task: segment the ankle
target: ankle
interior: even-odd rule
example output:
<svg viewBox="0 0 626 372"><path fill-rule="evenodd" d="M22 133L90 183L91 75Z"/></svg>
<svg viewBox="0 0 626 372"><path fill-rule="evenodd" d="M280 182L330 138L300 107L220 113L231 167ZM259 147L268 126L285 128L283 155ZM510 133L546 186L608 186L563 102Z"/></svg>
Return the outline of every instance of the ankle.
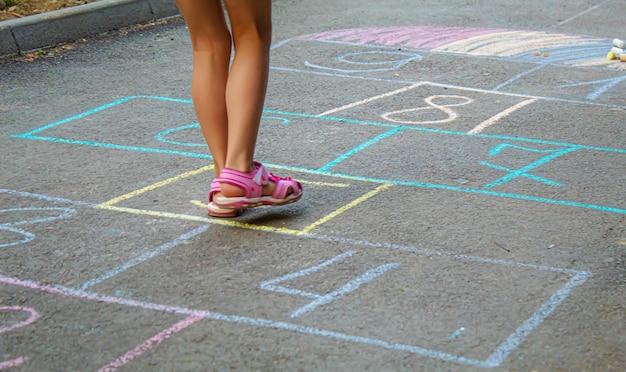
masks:
<svg viewBox="0 0 626 372"><path fill-rule="evenodd" d="M240 172L247 173L253 172L256 169L253 163L254 162L242 161L234 161L232 162L227 162L226 168L232 169Z"/></svg>

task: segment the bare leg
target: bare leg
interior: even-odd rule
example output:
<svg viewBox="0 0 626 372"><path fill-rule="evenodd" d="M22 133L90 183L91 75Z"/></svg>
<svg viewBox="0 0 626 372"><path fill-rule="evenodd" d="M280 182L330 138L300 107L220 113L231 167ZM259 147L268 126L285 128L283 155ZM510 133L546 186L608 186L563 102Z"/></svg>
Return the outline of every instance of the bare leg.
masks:
<svg viewBox="0 0 626 372"><path fill-rule="evenodd" d="M272 33L271 6L272 0L223 0L230 20L230 31L227 25L221 0L175 0L188 26L194 51L194 68L192 78L192 96L197 116L205 138L214 159L216 177L220 176L224 167L246 173L254 171L253 160L268 81L270 49ZM210 199L220 194L226 197L236 197L244 195L244 189L222 182L218 190L212 189ZM290 182L273 177L263 188L262 195L271 195L276 187L275 182ZM210 202L208 214L224 216L220 207ZM230 69L231 41L235 52ZM293 181L288 187L292 190Z"/></svg>
<svg viewBox="0 0 626 372"><path fill-rule="evenodd" d="M271 0L225 0L231 25L235 54L231 67L226 88L226 104L228 115L228 139L226 163L226 167L244 172L249 172L253 170L253 159L267 86L268 78L272 26L271 19ZM227 196L242 195L242 190L234 186L222 183L222 193ZM273 185L269 184L263 194L271 194Z"/></svg>
<svg viewBox="0 0 626 372"><path fill-rule="evenodd" d="M177 5L187 24L191 38L194 58L192 81L192 98L197 117L205 139L214 160L215 172L217 177L226 163L228 144L228 119L225 94L228 78L228 69L231 52L231 36L224 17L224 12L220 0L176 0Z"/></svg>

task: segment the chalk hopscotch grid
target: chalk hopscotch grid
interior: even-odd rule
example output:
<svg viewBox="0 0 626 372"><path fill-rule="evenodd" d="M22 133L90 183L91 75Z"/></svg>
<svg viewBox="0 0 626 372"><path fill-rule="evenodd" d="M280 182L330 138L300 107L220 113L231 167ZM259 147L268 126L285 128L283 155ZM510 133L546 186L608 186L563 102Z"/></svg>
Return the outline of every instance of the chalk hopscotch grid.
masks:
<svg viewBox="0 0 626 372"><path fill-rule="evenodd" d="M434 189L501 197L581 208L621 214L626 214L626 209L564 200L557 200L534 196L500 192L489 190L419 182L412 182L364 177L329 171L332 167L383 139L401 131L420 131L429 133L494 139L568 147L597 151L619 153L626 153L626 149L610 148L512 136L462 132L378 122L349 119L339 117L272 110L264 110L264 114L273 116L309 118L389 128L388 131L372 139L341 155L336 159L318 169L295 167L266 163L268 167L293 171L315 175L335 177L349 180ZM42 136L41 133L48 129L56 127L114 107L135 99L154 99L178 103L193 104L190 100L179 99L166 97L137 95L126 97L84 112L74 116L51 123L22 134L11 135L16 138L47 141L134 151L193 157L207 159L212 159L209 154L143 147L128 146L109 143L75 140L63 138ZM469 88L457 87L449 85L426 82L419 82L390 93L371 98L365 101L374 100L392 94L402 92L422 86L453 88L466 91L487 93L526 98L529 99L521 103L543 98ZM350 104L351 108L366 101ZM339 111L348 106L332 110Z"/></svg>
<svg viewBox="0 0 626 372"><path fill-rule="evenodd" d="M586 272L580 272L571 278L564 287L555 293L535 311L533 315L525 321L496 348L486 360L477 360L416 346L358 336L290 323L266 319L224 314L204 310L192 309L182 307L131 300L89 292L71 289L60 286L46 286L30 281L21 280L0 275L0 283L36 290L46 293L59 295L110 304L114 304L193 317L200 317L204 319L223 321L230 323L283 330L309 335L320 336L336 340L379 347L391 350L401 351L441 360L485 368L493 368L499 366L530 334L539 325L566 299L574 288L585 283L590 274Z"/></svg>
<svg viewBox="0 0 626 372"><path fill-rule="evenodd" d="M208 225L203 225L172 241L158 247L153 251L132 260L101 277L85 283L78 289L43 286L30 282L0 276L0 282L11 285L16 285L45 292L80 298L187 315L189 317L148 340L103 369L120 366L140 354L142 350L162 341L174 332L205 318L255 326L275 328L313 335L318 335L335 339L367 344L397 350L401 350L439 359L487 368L496 367L548 316L566 299L572 289L584 283L591 274L587 272L515 263L461 255L452 255L451 258L522 267L528 267L573 275L564 287L551 296L537 311L500 345L496 349L485 361L474 360L412 346L365 338L263 319L256 319L162 305L145 303L104 296L84 291L88 287L95 285L184 242L205 231ZM137 98L157 99L181 103L192 103L187 100L150 96L131 96L66 119L48 125L15 137L139 151L198 157L212 159L208 155L189 152L184 152L83 141L77 141L60 138L38 136L37 134L45 130L98 112ZM378 248L398 249L417 253L441 256L450 254L384 243L362 242L356 240L313 235L308 233L301 238L327 240ZM426 128L404 127L396 127L341 157L346 158L375 142L402 129L421 130L455 135L478 134L433 130ZM599 104L594 102L567 100L555 98L527 96L529 104L539 99L589 104L616 108L621 106ZM314 174L341 176L327 171L335 164L341 162L340 158L316 171L285 167L298 171L307 171ZM366 179L345 175L347 179L394 184L386 180ZM274 114L313 117L312 115L265 110ZM549 143L549 141L536 140L513 137L507 139L540 143ZM345 75L341 77L372 79L398 83L398 81ZM49 198L38 194L41 199L58 202L69 202L60 198ZM600 151L623 152L623 150L594 147L588 147ZM132 210L108 205L110 209L122 212L132 212ZM318 115L316 117L330 120L349 121L345 119ZM0 190L0 192L10 192L25 196L29 194L10 190ZM381 123L353 122L361 124L391 126ZM276 230L271 232L292 235L293 232ZM85 203L68 201L73 204L102 207ZM14 360L18 365L24 362L25 357ZM320 74L339 76L339 74L316 72ZM425 84L452 87L440 84L420 83ZM508 81L495 89L496 90L512 81ZM297 71L305 73L313 73L310 71ZM519 97L524 95L506 94ZM429 184L422 184L423 188ZM412 186L421 186L416 183ZM507 136L496 136L502 138Z"/></svg>
<svg viewBox="0 0 626 372"><path fill-rule="evenodd" d="M301 238L318 240L358 246L366 248L389 249L425 255L492 264L554 272L570 276L570 280L537 309L532 316L525 321L495 349L489 357L484 361L467 358L420 347L358 336L293 324L265 319L222 314L203 310L195 310L173 306L129 300L85 291L88 287L98 284L183 243L206 231L209 225L205 224L169 242L126 263L98 278L87 282L78 288L73 289L60 286L48 286L0 275L0 283L19 286L42 291L48 293L78 298L184 315L247 325L280 329L304 334L313 335L407 352L437 359L486 368L498 367L512 351L520 345L530 334L539 325L566 299L574 288L583 284L592 274L588 272L492 259L475 256L456 254L395 244L364 241L346 238L325 236L310 234L300 236ZM118 359L114 364L128 361L138 356L142 350L162 341L173 333L172 329L178 329L176 325L162 332L166 337L160 334L152 338ZM29 194L34 198L56 202L67 202L67 199L56 198L35 194ZM0 191L28 197L29 193L7 190ZM196 322L200 318L189 318L182 328ZM265 283L270 287L284 277ZM285 232L275 231L279 234L293 235ZM71 202L77 206L85 203Z"/></svg>

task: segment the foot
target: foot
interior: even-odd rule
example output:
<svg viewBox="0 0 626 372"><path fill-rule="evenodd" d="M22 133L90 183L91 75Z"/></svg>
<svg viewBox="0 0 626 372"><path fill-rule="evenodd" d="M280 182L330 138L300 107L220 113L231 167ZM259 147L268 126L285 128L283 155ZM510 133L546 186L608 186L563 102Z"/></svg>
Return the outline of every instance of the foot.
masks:
<svg viewBox="0 0 626 372"><path fill-rule="evenodd" d="M214 180L211 184L211 190L209 194L207 211L209 216L216 217L225 218L232 217L236 217L242 214L242 209L234 208L225 208L217 206L213 203L213 199L216 195L220 193L220 183Z"/></svg>
<svg viewBox="0 0 626 372"><path fill-rule="evenodd" d="M294 180L289 177L285 178L278 177L268 172L261 163L255 163L255 169L251 172L242 172L227 168L223 169L220 176L214 181L220 183L220 191L213 194L213 203L220 207L250 208L262 205L280 205L290 203L299 200L302 194L302 187L300 183Z"/></svg>

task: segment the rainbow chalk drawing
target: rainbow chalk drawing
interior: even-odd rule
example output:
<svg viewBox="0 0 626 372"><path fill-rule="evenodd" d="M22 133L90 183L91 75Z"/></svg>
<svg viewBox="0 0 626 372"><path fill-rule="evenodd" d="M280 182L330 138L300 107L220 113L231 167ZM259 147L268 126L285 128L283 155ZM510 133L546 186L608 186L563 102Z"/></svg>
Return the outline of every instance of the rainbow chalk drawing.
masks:
<svg viewBox="0 0 626 372"><path fill-rule="evenodd" d="M602 66L625 70L626 67L606 61L606 46L611 44L611 39L598 38L585 36L535 31L521 31L502 29L436 26L404 26L400 27L373 27L330 31L304 35L294 39L299 40L309 40L329 42L430 50L436 52L450 53L474 56L497 57L512 60L541 63L560 64L575 66ZM531 52L540 50L549 54L550 58L538 58Z"/></svg>
<svg viewBox="0 0 626 372"><path fill-rule="evenodd" d="M531 31L462 27L432 26L404 26L402 27L377 27L337 30L304 35L275 44L274 49L282 46L293 40L326 42L327 43L393 48L401 51L378 53L401 53L408 56L413 52L413 57L405 57L406 61L389 61L388 69L398 68L414 60L421 60L422 56L416 53L425 50L436 53L483 57L537 64L537 66L529 69L496 86L493 90L497 91L508 85L549 65L560 65L576 67L588 67L593 66L626 71L626 63L612 63L606 57L606 47L614 44L615 40L579 35ZM624 80L624 75L588 82L560 85L561 88L589 85L598 85L598 89L588 95L587 100L594 100ZM374 69L367 70L362 62L359 70L332 68L305 61L304 66L319 74L332 74L343 77L356 77L355 72L364 73L378 71ZM348 55L337 58L338 62L352 62L345 59ZM273 67L278 70L299 71L296 69ZM372 80L381 80L375 77L367 77ZM399 83L410 83L410 81L397 81ZM307 73L307 69L299 72Z"/></svg>

